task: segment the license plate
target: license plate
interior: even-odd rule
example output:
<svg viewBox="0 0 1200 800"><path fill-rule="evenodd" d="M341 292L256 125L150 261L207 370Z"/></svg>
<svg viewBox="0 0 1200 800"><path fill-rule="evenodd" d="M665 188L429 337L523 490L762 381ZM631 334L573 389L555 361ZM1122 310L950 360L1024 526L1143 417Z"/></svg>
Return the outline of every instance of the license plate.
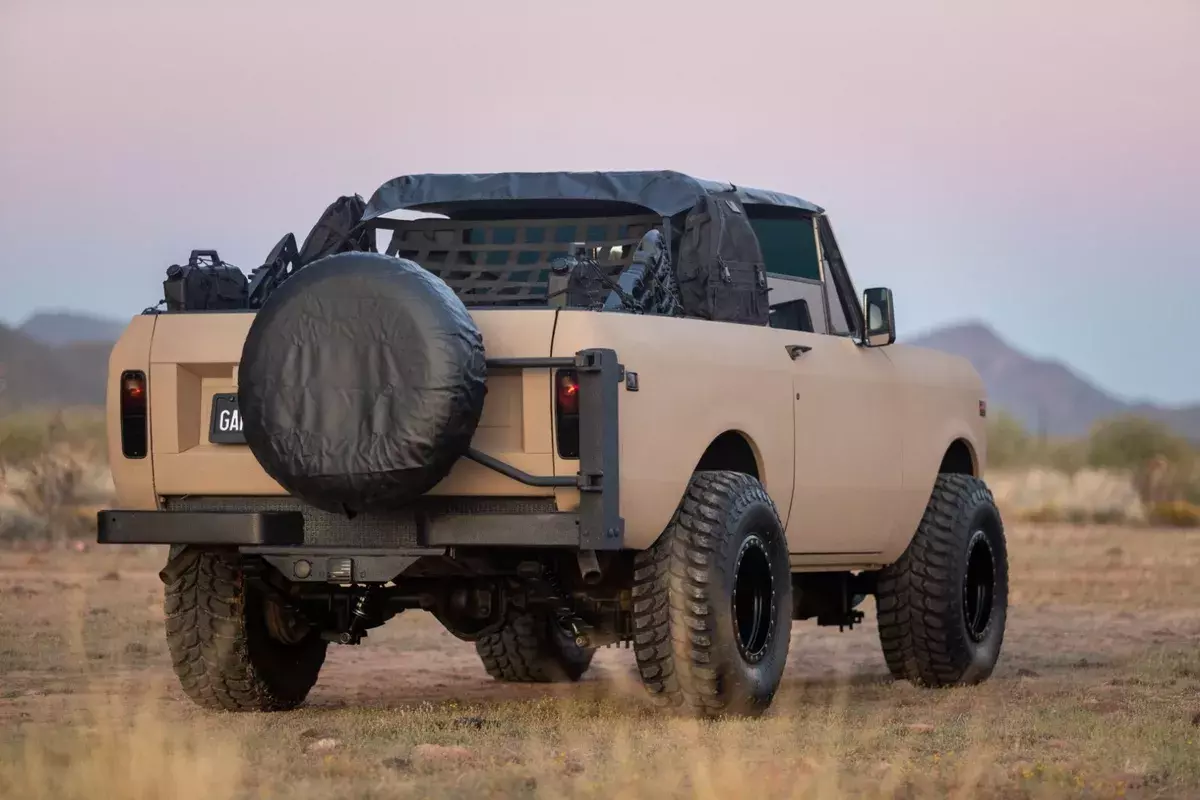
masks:
<svg viewBox="0 0 1200 800"><path fill-rule="evenodd" d="M214 395L212 404L210 424L209 442L219 444L245 444L242 421L238 406L238 397L236 393Z"/></svg>

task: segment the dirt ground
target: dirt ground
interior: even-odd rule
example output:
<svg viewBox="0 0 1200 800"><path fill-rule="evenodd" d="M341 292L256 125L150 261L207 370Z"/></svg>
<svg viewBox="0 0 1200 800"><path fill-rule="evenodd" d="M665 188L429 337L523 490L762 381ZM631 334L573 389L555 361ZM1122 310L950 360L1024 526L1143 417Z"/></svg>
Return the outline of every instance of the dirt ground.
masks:
<svg viewBox="0 0 1200 800"><path fill-rule="evenodd" d="M513 686L494 683L483 671L471 645L454 639L424 613L406 612L356 647L334 647L308 705L297 712L269 715L208 714L191 707L175 684L163 639L159 549L91 549L86 552L0 552L0 798L220 798L580 797L1200 797L1200 533L1114 528L1023 528L1010 530L1012 599L1001 663L991 681L979 687L931 692L888 680L868 603L866 624L846 633L796 622L786 678L771 712L762 720L703 723L660 717L645 702L627 649L602 649L584 681L572 686Z"/></svg>

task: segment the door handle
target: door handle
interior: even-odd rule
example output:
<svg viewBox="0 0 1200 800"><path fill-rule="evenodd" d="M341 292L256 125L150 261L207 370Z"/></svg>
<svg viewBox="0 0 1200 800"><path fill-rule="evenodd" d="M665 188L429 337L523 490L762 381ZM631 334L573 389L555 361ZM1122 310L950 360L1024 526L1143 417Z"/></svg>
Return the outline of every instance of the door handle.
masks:
<svg viewBox="0 0 1200 800"><path fill-rule="evenodd" d="M785 346L788 354L792 360L796 360L801 356L811 350L811 346L794 344Z"/></svg>

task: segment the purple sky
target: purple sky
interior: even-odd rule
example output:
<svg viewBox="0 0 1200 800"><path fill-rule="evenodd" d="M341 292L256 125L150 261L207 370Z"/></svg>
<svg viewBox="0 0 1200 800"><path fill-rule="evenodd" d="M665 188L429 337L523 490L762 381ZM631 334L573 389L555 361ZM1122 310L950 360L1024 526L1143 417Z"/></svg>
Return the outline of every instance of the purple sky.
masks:
<svg viewBox="0 0 1200 800"><path fill-rule="evenodd" d="M158 300L164 268L196 248L213 248L248 271L288 229L303 237L326 204L342 192L368 195L384 180L404 173L552 169L669 168L798 194L827 208L858 286L887 285L895 290L901 336L967 318L983 319L1024 350L1061 358L1121 396L1179 402L1200 400L1200 364L1193 343L1200 278L1200 1L1108 2L662 2L355 3L353 15L330 2L76 2L0 0L0 321L17 322L38 307L69 307L125 317Z"/></svg>

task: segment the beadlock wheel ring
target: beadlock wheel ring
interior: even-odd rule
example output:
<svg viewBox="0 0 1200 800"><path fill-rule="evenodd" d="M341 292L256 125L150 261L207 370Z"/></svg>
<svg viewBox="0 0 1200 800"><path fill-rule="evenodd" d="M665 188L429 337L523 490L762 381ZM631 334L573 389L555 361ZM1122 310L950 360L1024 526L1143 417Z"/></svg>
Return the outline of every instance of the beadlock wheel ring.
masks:
<svg viewBox="0 0 1200 800"><path fill-rule="evenodd" d="M978 643L984 640L990 627L996 592L996 570L995 557L991 543L985 531L976 529L969 540L966 552L966 565L962 587L964 625L971 640Z"/></svg>
<svg viewBox="0 0 1200 800"><path fill-rule="evenodd" d="M776 625L775 591L772 562L766 543L758 534L752 534L743 541L735 561L732 603L732 615L735 638L740 654L747 663L756 664L765 657L773 638Z"/></svg>

